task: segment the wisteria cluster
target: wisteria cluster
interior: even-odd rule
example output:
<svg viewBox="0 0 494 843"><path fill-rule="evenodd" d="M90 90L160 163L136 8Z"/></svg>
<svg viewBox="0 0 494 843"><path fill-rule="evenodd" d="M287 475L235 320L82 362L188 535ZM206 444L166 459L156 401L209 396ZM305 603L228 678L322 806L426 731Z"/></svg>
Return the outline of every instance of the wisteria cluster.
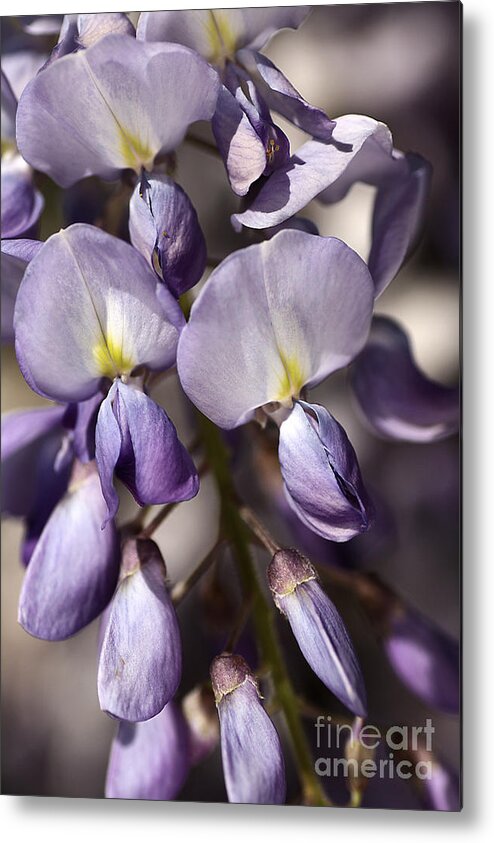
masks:
<svg viewBox="0 0 494 843"><path fill-rule="evenodd" d="M285 753L299 776L301 803L330 804L316 775L299 704L278 635L278 609L312 671L360 724L367 715L367 698L359 661L340 614L322 586L340 584L356 593L369 613L394 669L425 702L449 712L458 710L458 646L374 577L313 564L304 553L312 542L346 542L372 528L376 512L346 432L329 409L310 400L311 388L348 366L356 402L372 431L387 439L424 443L452 435L458 428L458 390L430 381L415 364L406 334L393 319L373 315L375 301L395 277L419 238L431 175L430 165L419 154L396 151L388 126L363 114L332 118L306 101L261 50L278 30L302 25L311 8L142 12L135 28L127 14L66 15L50 53L42 51L61 21L48 18L21 25L43 46L7 54L2 71L2 338L14 342L18 365L29 387L49 402L42 408L5 414L2 421L3 513L25 520L22 559L26 569L19 601L19 622L29 634L52 642L70 637L101 615L97 687L101 709L119 721L109 760L106 789L108 798L175 799L191 769L220 742L228 801L281 804L286 798ZM189 694L181 696L182 646L176 607L214 564L223 547L230 547L244 598L209 669ZM174 152L183 141L206 145L222 158L229 185L240 201L230 222L246 243L213 268L196 210L174 176ZM206 471L215 479L221 504L217 543L192 575L170 588L162 552L151 536L173 507L196 496ZM255 430L252 449L276 435L281 493L275 495L279 513L300 537L299 549L280 546L260 517L242 498L235 481L236 428L246 425ZM324 204L339 202L357 181L373 185L372 242L367 263L340 239L320 236L314 224L299 214L313 198ZM45 200L39 187L52 181L65 190L89 177L99 177L103 204L111 182L121 225L111 228L99 211L41 241L36 238ZM197 438L186 448L153 391L167 372L177 376L189 403ZM434 808L451 808L453 784L439 760L426 797ZM129 522L118 517L121 483L141 507ZM294 152L275 114L307 133L308 140ZM248 623L257 647L250 656L237 645ZM268 550L271 561L263 572L252 550L257 544ZM210 121L210 141L189 131L196 121ZM359 804L363 782L353 780L351 804ZM277 711L284 748L272 719Z"/></svg>

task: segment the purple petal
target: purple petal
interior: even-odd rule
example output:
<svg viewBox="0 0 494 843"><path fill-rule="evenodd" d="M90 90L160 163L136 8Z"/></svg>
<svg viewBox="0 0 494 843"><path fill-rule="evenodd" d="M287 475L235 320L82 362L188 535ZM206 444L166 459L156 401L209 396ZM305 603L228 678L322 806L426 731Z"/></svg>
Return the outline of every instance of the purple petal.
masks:
<svg viewBox="0 0 494 843"><path fill-rule="evenodd" d="M305 384L314 385L349 362L363 346L368 333L373 303L373 283L365 264L349 247L334 238L315 237L304 232L291 230L280 232L269 241L237 251L226 259L211 275L192 308L190 320L182 333L177 356L179 375L184 389L199 409L221 427L232 428L247 421L254 416L256 409L270 402L277 402L289 406Z"/></svg>
<svg viewBox="0 0 494 843"><path fill-rule="evenodd" d="M163 409L141 391L116 380L100 409L96 430L96 458L100 474L103 493L108 505L109 518L113 517L118 507L118 498L113 488L112 476L114 471L129 489L140 505L165 503L188 500L196 495L199 487L198 475L193 462L178 438L175 428Z"/></svg>
<svg viewBox="0 0 494 843"><path fill-rule="evenodd" d="M91 398L86 401L69 405L64 418L64 426L71 432L71 444L75 457L84 463L92 461L95 457L95 435L97 416L99 408L104 396L102 392L99 392Z"/></svg>
<svg viewBox="0 0 494 843"><path fill-rule="evenodd" d="M18 238L31 231L38 220L44 207L44 199L40 192L36 190L33 184L31 168L17 154L13 159L2 160L1 175L1 191L2 195L1 210L1 238Z"/></svg>
<svg viewBox="0 0 494 843"><path fill-rule="evenodd" d="M83 401L98 392L103 377L110 378L130 372L137 366L144 365L151 369L165 369L174 363L178 335L184 321L179 305L168 292L168 301L156 297L156 275L140 253L128 244L92 226L76 224L50 237L28 267L17 297L14 321L17 357L24 377L35 391L61 401Z"/></svg>
<svg viewBox="0 0 494 843"><path fill-rule="evenodd" d="M255 9L228 9L145 12L140 15L137 28L137 38L147 41L165 41L179 43L197 51L213 64L222 64L226 58L233 59L236 50L246 46L252 49L261 49L276 32L284 28L298 28L310 11L310 7L291 7L287 8Z"/></svg>
<svg viewBox="0 0 494 843"><path fill-rule="evenodd" d="M415 442L429 442L439 440L457 432L459 421L459 395L457 389L444 386L428 379L415 364L407 336L396 322L386 317L374 317L371 333L367 344L352 368L352 381L353 389L365 419L374 431L387 438Z"/></svg>
<svg viewBox="0 0 494 843"><path fill-rule="evenodd" d="M315 571L310 563L296 551L280 550L274 556L268 569L269 583L277 606L286 616L303 655L314 672L325 685L357 716L366 717L366 696L364 683L357 658L343 622L335 606L325 593L317 580Z"/></svg>
<svg viewBox="0 0 494 843"><path fill-rule="evenodd" d="M107 774L105 794L107 798L161 800L166 801L175 799L183 785L189 770L188 733L187 727L181 711L174 702L170 702L160 714L150 720L137 724L122 722L119 726L117 735L112 745Z"/></svg>
<svg viewBox="0 0 494 843"><path fill-rule="evenodd" d="M67 409L63 406L55 406L11 412L2 415L1 424L1 458L2 462L47 434L55 430L62 432L62 420Z"/></svg>
<svg viewBox="0 0 494 843"><path fill-rule="evenodd" d="M286 791L284 760L278 734L260 701L257 686L248 669L243 679L233 680L218 689L217 670L224 671L223 661L233 662L232 667L243 661L242 657L225 654L216 659L211 668L213 687L217 701L218 714L220 722L220 735L224 777L229 802L255 804L284 804Z"/></svg>
<svg viewBox="0 0 494 843"><path fill-rule="evenodd" d="M396 673L409 689L428 705L449 713L458 714L460 702L460 655L458 642L442 631L421 614L410 609L396 613L392 619L384 640L384 646L388 657Z"/></svg>
<svg viewBox="0 0 494 843"><path fill-rule="evenodd" d="M95 14L78 14L77 19L78 36L77 40L80 47L84 48L88 48L104 37L110 34L127 35L135 37L135 30L133 25L128 16L123 13L99 13Z"/></svg>
<svg viewBox="0 0 494 843"><path fill-rule="evenodd" d="M460 783L456 774L449 766L436 758L432 760L425 758L425 761L429 760L432 765L432 774L431 778L425 778L421 783L423 786L423 798L428 810L456 812L461 811L461 792Z"/></svg>
<svg viewBox="0 0 494 843"><path fill-rule="evenodd" d="M260 86L261 93L268 106L304 131L316 138L323 141L329 141L336 125L335 121L328 118L322 110L309 104L291 84L281 71L265 56L259 53L248 50L242 50L239 55L239 59L252 75L256 84Z"/></svg>
<svg viewBox="0 0 494 843"><path fill-rule="evenodd" d="M159 549L153 541L136 539L124 544L120 582L109 608L106 619L105 632L100 655L98 675L98 693L101 708L113 716L132 722L148 720L158 714L173 697L180 683L182 664L182 649L177 618L166 585L166 569Z"/></svg>
<svg viewBox="0 0 494 843"><path fill-rule="evenodd" d="M279 460L289 502L300 519L315 532L324 538L339 542L346 541L367 530L370 525L373 511L362 480L355 452L342 427L323 406L301 402L296 403L288 418L280 425Z"/></svg>
<svg viewBox="0 0 494 843"><path fill-rule="evenodd" d="M200 685L188 693L182 701L182 710L189 729L189 745L191 766L198 764L205 758L210 755L219 743L219 727L213 692L208 686Z"/></svg>
<svg viewBox="0 0 494 843"><path fill-rule="evenodd" d="M54 61L27 86L19 102L17 114L17 142L24 158L35 168L47 173L64 188L91 174L114 179L120 170L130 168L139 173L143 167L151 170L156 155L172 151L181 141L190 123L212 117L216 103L219 81L216 72L194 53L177 45L144 43L126 35L108 35L89 48Z"/></svg>
<svg viewBox="0 0 494 843"><path fill-rule="evenodd" d="M0 71L1 81L1 128L2 140L7 140L15 143L15 125L17 106L17 98L13 92L11 84L2 67Z"/></svg>
<svg viewBox="0 0 494 843"><path fill-rule="evenodd" d="M117 583L119 550L117 535L113 523L108 524L105 530L100 530L106 509L95 464L86 466L79 466L66 495L54 509L37 544L25 576L19 602L19 622L27 632L36 637L48 640L62 640L76 633L99 615L109 601Z"/></svg>
<svg viewBox="0 0 494 843"><path fill-rule="evenodd" d="M191 288L199 281L205 269L207 256L206 245L196 212L190 200L181 187L168 177L156 175L144 180L136 188L129 204L129 227L131 242L148 260L154 266L153 261L156 255L158 261L162 277L168 287L177 297Z"/></svg>
<svg viewBox="0 0 494 843"><path fill-rule="evenodd" d="M246 211L233 215L232 220L236 228L242 225L252 228L265 228L280 224L297 213L324 190L336 182L345 172L366 142L372 141L390 155L392 148L392 141L389 131L385 125L368 117L360 115L347 115L336 119L331 141L325 143L315 140L309 141L299 148L286 165L272 174L255 197Z"/></svg>

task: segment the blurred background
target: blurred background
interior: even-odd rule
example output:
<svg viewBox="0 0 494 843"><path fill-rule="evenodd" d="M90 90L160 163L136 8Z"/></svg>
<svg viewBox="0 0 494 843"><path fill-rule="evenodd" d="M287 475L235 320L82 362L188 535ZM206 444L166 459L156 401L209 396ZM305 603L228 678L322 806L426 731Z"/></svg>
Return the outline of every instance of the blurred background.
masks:
<svg viewBox="0 0 494 843"><path fill-rule="evenodd" d="M433 164L433 182L423 238L417 251L379 301L376 310L396 317L409 333L417 362L430 377L452 385L458 381L460 280L459 276L460 6L453 1L316 7L298 32L284 32L276 36L265 51L308 101L323 108L330 116L361 112L389 124L397 149L419 152ZM99 710L96 690L97 622L69 641L48 644L29 637L16 623L17 602L23 574L19 553L22 525L8 520L2 528L2 788L5 793L68 796L101 797L114 723ZM388 517L388 528L337 551L336 564L375 572L412 606L456 638L460 633L459 490L459 443L456 437L427 446L378 441L362 424L351 396L345 373L337 374L311 393L311 398L327 406L345 428L357 452L364 479ZM460 736L458 718L435 711L416 698L395 676L365 618L347 594L333 596L348 626L363 666L370 702L369 723L420 724L432 716L435 728L434 748L453 769L459 769ZM194 202L208 242L209 254L219 258L245 243L230 229L229 216L238 209L220 161L184 143L178 151L176 177ZM218 506L212 482L206 478L197 499L181 505L156 535L173 582L180 579L202 559L216 539ZM204 592L190 596L179 610L186 659L181 695L206 678L209 661L223 644L214 619L228 602L229 566L226 558L219 565L223 593ZM339 236L366 258L369 250L373 188L357 184L343 201L329 208L312 201L305 214L316 222L321 234ZM283 537L285 528L269 494L277 482L251 453L257 435L248 429L239 438L238 483L277 533ZM218 750L193 771L180 799L225 800ZM280 626L295 683L305 696L330 715L336 703L307 670L285 625ZM11 347L2 351L2 411L42 404L21 379ZM415 795L403 782L372 782L363 803L381 807L420 807ZM160 387L160 397L186 443L194 437L189 408L174 377ZM2 39L2 58L20 47L6 21ZM43 182L48 204L42 237L54 231L49 186ZM295 150L305 138L298 130L280 121ZM74 220L70 195L65 200L65 224ZM131 502L125 499L120 518L133 511ZM313 725L308 721L308 735L315 740ZM89 206L93 187L87 186Z"/></svg>

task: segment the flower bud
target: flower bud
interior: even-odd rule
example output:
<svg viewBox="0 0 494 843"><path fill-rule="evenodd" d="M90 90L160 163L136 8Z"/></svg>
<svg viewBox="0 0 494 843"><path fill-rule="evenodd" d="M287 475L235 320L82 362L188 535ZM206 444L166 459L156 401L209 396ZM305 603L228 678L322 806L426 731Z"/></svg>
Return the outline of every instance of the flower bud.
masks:
<svg viewBox="0 0 494 843"><path fill-rule="evenodd" d="M277 731L261 704L257 683L246 662L241 656L224 653L213 660L211 667L211 680L219 717L221 746L225 783L229 801L235 803L280 804L284 803L286 790L284 761Z"/></svg>
<svg viewBox="0 0 494 843"><path fill-rule="evenodd" d="M98 674L98 692L101 708L110 714L123 720L134 721L148 720L158 714L174 695L180 682L182 657L179 627L174 608L166 586L166 570L160 550L152 540L131 539L124 543L120 580L109 610L101 649Z"/></svg>
<svg viewBox="0 0 494 843"><path fill-rule="evenodd" d="M218 719L216 715L214 696L209 687L199 686L186 695L182 702L182 710L188 726L190 735L190 760L192 765L198 764L202 760L216 747L219 737Z"/></svg>
<svg viewBox="0 0 494 843"><path fill-rule="evenodd" d="M362 675L353 647L337 609L320 586L315 569L307 559L294 549L281 549L275 553L268 567L268 581L275 603L280 611L286 615L301 651L312 669L325 685L357 716L366 716L366 695Z"/></svg>

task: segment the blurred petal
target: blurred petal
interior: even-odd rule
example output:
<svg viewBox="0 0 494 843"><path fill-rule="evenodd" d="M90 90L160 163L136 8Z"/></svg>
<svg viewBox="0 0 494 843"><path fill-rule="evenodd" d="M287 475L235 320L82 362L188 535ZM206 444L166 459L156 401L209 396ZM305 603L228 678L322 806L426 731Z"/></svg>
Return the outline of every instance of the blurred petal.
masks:
<svg viewBox="0 0 494 843"><path fill-rule="evenodd" d="M432 765L432 777L424 779L421 783L423 787L423 798L427 808L430 810L456 812L461 810L461 804L460 793L461 795L460 783L456 774L448 765L436 758L431 761Z"/></svg>
<svg viewBox="0 0 494 843"><path fill-rule="evenodd" d="M235 51L245 46L255 49L261 49L273 35L282 28L297 28L311 11L308 7L291 7L287 8L257 9L228 9L145 12L140 15L137 28L137 38L148 41L167 41L183 44L197 51L213 64L223 62L227 57L233 58Z"/></svg>
<svg viewBox="0 0 494 843"><path fill-rule="evenodd" d="M100 408L96 430L96 456L104 496L108 505L109 518L113 517L118 507L118 498L113 487L113 471L124 482L140 505L166 503L190 499L197 494L199 483L197 472L190 456L179 440L174 426L163 409L141 391L120 381L116 381Z"/></svg>
<svg viewBox="0 0 494 843"><path fill-rule="evenodd" d="M257 408L270 402L291 403L291 398L297 395L305 384L314 385L349 362L359 351L366 339L373 305L373 284L365 264L350 248L335 238L314 237L303 231L280 231L269 241L237 251L226 259L211 275L192 308L190 320L182 333L177 358L179 374L184 389L199 409L221 427L232 428L252 418Z"/></svg>
<svg viewBox="0 0 494 843"><path fill-rule="evenodd" d="M179 331L184 321L180 308L169 292L166 312L164 299L158 302L156 295L156 276L142 256L128 244L92 226L77 224L50 237L28 267L18 294L15 312L16 350L21 371L29 384L35 391L61 401L83 401L98 392L102 377L112 378L121 373L129 373L139 364L153 369L164 369L173 364Z"/></svg>
<svg viewBox="0 0 494 843"><path fill-rule="evenodd" d="M44 200L42 194L34 187L32 170L22 159L18 154L10 159L2 159L1 176L1 238L18 238L30 231L39 219L44 206Z"/></svg>
<svg viewBox="0 0 494 843"><path fill-rule="evenodd" d="M396 673L409 689L428 705L449 713L458 714L460 703L460 654L458 642L440 629L419 613L408 608L396 611L392 617L384 639L385 651Z"/></svg>
<svg viewBox="0 0 494 843"><path fill-rule="evenodd" d="M2 240L1 247L1 336L2 342L13 342L14 338L13 318L17 293L26 268L27 264L42 246L41 241L22 240Z"/></svg>
<svg viewBox="0 0 494 843"><path fill-rule="evenodd" d="M38 439L58 428L61 433L61 425L66 409L63 405L26 410L16 411L2 414L1 425L1 456L2 462L18 451L27 447Z"/></svg>
<svg viewBox="0 0 494 843"><path fill-rule="evenodd" d="M189 744L191 765L196 765L209 755L217 747L219 740L219 727L213 693L208 686L203 685L195 688L186 695L182 702L182 710L188 726L190 738Z"/></svg>
<svg viewBox="0 0 494 843"><path fill-rule="evenodd" d="M137 185L129 204L129 227L131 242L148 260L153 267L153 257L157 257L162 277L168 287L177 297L192 287L200 280L206 265L206 245L196 212L190 200L181 187L168 177L156 175L142 181L141 185Z"/></svg>
<svg viewBox="0 0 494 843"><path fill-rule="evenodd" d="M314 672L329 689L355 714L362 717L366 717L366 696L364 682L353 647L337 609L321 588L315 570L309 561L295 550L283 550L276 552L268 568L268 580L277 607L286 615L301 651Z"/></svg>
<svg viewBox="0 0 494 843"><path fill-rule="evenodd" d="M1 133L2 141L11 141L15 143L15 125L17 106L17 98L13 92L11 84L2 67L0 71L1 81Z"/></svg>
<svg viewBox="0 0 494 843"><path fill-rule="evenodd" d="M98 679L98 694L101 708L113 716L129 721L149 720L161 711L174 695L180 682L182 665L182 649L177 618L166 585L166 568L157 544L149 540L132 539L125 543L123 550L120 582L109 608L99 662Z"/></svg>
<svg viewBox="0 0 494 843"><path fill-rule="evenodd" d="M352 381L353 389L364 417L374 431L387 438L415 442L428 442L435 441L456 433L458 429L460 408L458 390L429 380L415 364L407 336L397 323L386 317L379 316L374 318L371 333L366 346L352 368Z"/></svg>
<svg viewBox="0 0 494 843"><path fill-rule="evenodd" d="M107 798L126 799L161 800L166 801L175 799L184 783L189 770L188 735L187 727L181 711L174 702L170 702L157 716L145 722L135 724L124 722L120 723L117 735L112 745L107 773L105 794Z"/></svg>
<svg viewBox="0 0 494 843"><path fill-rule="evenodd" d="M311 105L301 96L284 75L267 57L257 52L242 50L239 55L239 59L252 75L256 84L260 86L262 95L269 107L280 114L296 126L314 137L324 141L330 140L336 123L328 117L322 110Z"/></svg>
<svg viewBox="0 0 494 843"><path fill-rule="evenodd" d="M231 217L235 227L266 228L281 223L298 212L323 191L338 180L345 172L366 142L372 140L391 155L392 141L388 128L384 124L362 115L346 115L336 119L331 141L325 143L315 140L308 141L291 157L287 164L274 172L256 195L247 210Z"/></svg>
<svg viewBox="0 0 494 843"><path fill-rule="evenodd" d="M211 667L211 677L218 710L223 768L228 799L230 803L284 804L286 791L284 760L277 731L262 706L254 677L242 657L225 653L215 659Z"/></svg>
<svg viewBox="0 0 494 843"><path fill-rule="evenodd" d="M101 494L99 478L94 464L78 466L67 493L53 511L37 544L25 576L19 602L19 622L27 632L36 637L48 640L62 640L76 633L99 615L109 601L117 583L119 547L115 527L111 522L105 530L100 530L107 506Z"/></svg>
<svg viewBox="0 0 494 843"><path fill-rule="evenodd" d="M288 418L281 424L278 455L289 501L299 518L309 527L324 538L334 541L346 541L367 530L371 522L373 510L364 487L355 452L342 427L324 407L299 401L295 405Z"/></svg>
<svg viewBox="0 0 494 843"><path fill-rule="evenodd" d="M199 56L177 45L163 44L146 44L126 35L108 35L90 47L53 62L28 85L19 102L17 116L17 142L24 158L35 168L47 173L64 188L91 174L114 179L120 170L130 168L139 173L142 167L151 169L156 156L173 150L181 141L189 125L198 120L210 118L214 112L219 86L217 75Z"/></svg>

